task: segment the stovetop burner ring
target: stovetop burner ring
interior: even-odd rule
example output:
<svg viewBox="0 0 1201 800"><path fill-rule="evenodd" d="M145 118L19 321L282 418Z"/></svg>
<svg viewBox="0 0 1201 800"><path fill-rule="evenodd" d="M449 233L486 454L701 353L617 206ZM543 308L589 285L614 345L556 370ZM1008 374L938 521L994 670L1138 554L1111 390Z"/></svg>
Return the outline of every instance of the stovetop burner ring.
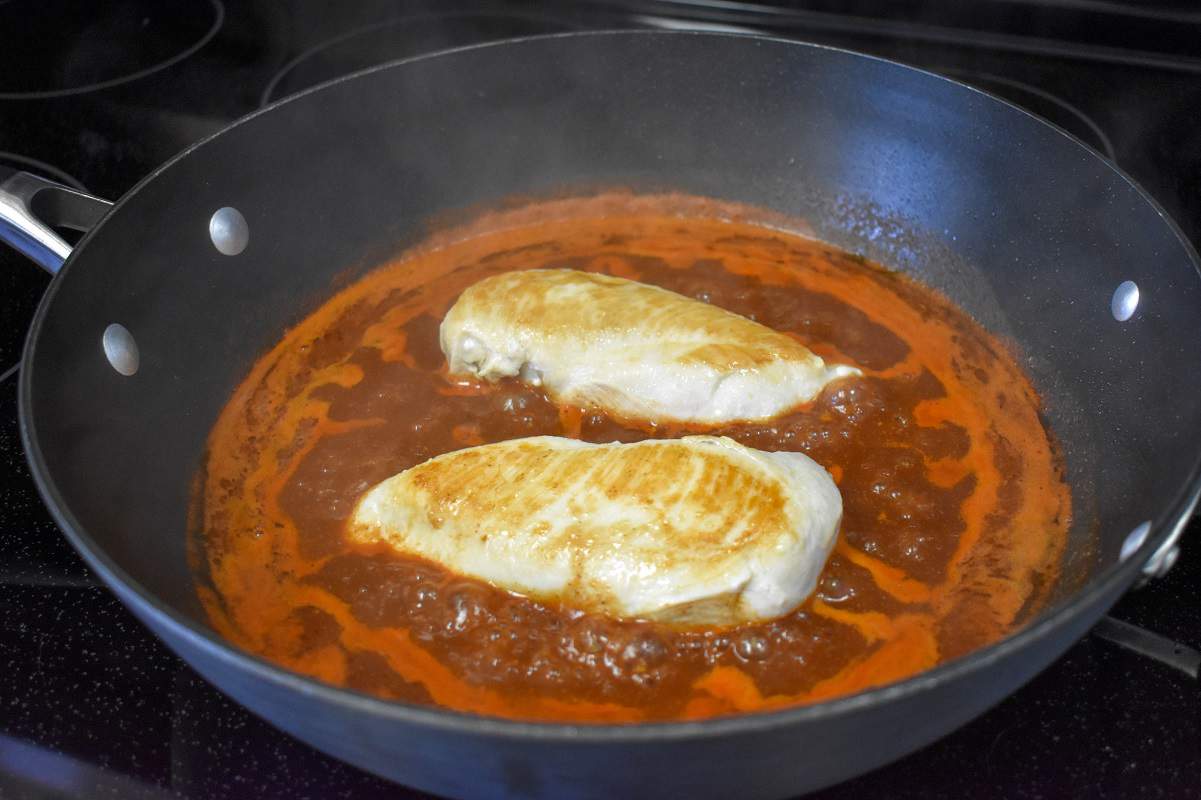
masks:
<svg viewBox="0 0 1201 800"><path fill-rule="evenodd" d="M35 158L7 151L0 151L0 165L7 165L20 170L33 172L58 181L75 189L85 193L89 191L83 183L67 172L48 163Z"/></svg>
<svg viewBox="0 0 1201 800"><path fill-rule="evenodd" d="M956 68L942 68L933 70L952 78L963 81L987 91L991 85L1021 92L1048 103L1070 114L1074 120L1083 125L1092 138L1090 140L1074 131L1069 131L1099 151L1110 161L1116 161L1116 151L1110 138L1095 120L1074 104L1051 92L1025 82L988 73ZM1037 109L1027 108L1018 100L1011 100L1010 96L998 91L994 93L1022 107L1029 112L1058 125L1057 121L1040 114Z"/></svg>
<svg viewBox="0 0 1201 800"><path fill-rule="evenodd" d="M391 61L443 49L542 33L564 32L573 28L563 21L540 15L514 12L463 11L441 14L419 14L392 18L353 29L322 41L302 51L282 66L262 91L259 101L261 107L294 93L337 77ZM485 21L492 25L502 22L515 27L508 29L509 35L480 37L456 32L446 46L419 50L409 53L401 51L381 60L367 59L350 65L343 71L330 73L291 90L277 94L281 84L285 84L297 69L315 57L335 51L338 47L356 39L389 32L406 33L399 26L445 23L449 26L478 24ZM518 25L527 27L516 33ZM425 37L416 37L428 41L428 31Z"/></svg>
<svg viewBox="0 0 1201 800"><path fill-rule="evenodd" d="M222 0L208 0L212 13L212 21L208 28L195 42L171 56L143 68L109 79L56 89L0 91L0 100L44 100L72 96L115 87L144 78L168 68L190 57L210 42L224 24L225 16L225 8Z"/></svg>

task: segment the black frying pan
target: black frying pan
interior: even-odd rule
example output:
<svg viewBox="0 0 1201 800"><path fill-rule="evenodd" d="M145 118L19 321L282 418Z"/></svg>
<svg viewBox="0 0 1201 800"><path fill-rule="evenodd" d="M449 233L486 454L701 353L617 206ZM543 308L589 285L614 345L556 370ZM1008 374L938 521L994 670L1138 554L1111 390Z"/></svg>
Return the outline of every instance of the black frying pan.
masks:
<svg viewBox="0 0 1201 800"><path fill-rule="evenodd" d="M358 766L423 789L450 795L774 797L826 785L889 761L946 733L1010 693L1067 648L1145 571L1160 568L1199 494L1201 291L1196 256L1164 212L1123 174L1069 136L1001 101L927 73L852 53L780 41L699 34L616 33L549 37L460 50L388 66L335 82L253 115L169 162L120 200L70 253L40 306L27 341L20 387L21 434L41 493L73 545L134 613L210 681L282 729ZM942 290L1013 345L1045 398L1047 418L1063 442L1077 515L1056 602L1012 637L900 684L805 708L694 723L588 727L520 723L388 702L317 683L235 650L211 631L194 595L184 549L189 487L211 423L255 357L327 295L336 272L359 274L421 236L431 216L516 194L530 196L618 185L647 190L674 189L762 206L808 220L820 237L912 274ZM69 250L24 213L87 228L106 210L100 202L17 176L0 199L6 237L50 267ZM232 257L215 249L209 219L223 206L239 209L249 228L248 246ZM127 328L141 353L136 375L124 376L110 365L101 338L112 322ZM128 372L133 354L110 332L109 353ZM1127 280L1138 285L1138 305L1130 294L1114 291Z"/></svg>

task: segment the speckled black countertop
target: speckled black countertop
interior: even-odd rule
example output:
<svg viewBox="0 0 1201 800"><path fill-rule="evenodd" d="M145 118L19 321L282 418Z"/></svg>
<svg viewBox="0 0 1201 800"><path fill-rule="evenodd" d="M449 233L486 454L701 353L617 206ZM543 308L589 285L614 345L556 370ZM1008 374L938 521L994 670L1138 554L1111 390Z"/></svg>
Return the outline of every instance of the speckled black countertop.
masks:
<svg viewBox="0 0 1201 800"><path fill-rule="evenodd" d="M148 0L93 5L52 0L37 4L0 2L0 166L28 168L115 198L169 155L270 99L370 63L455 44L553 30L675 24L735 25L867 50L950 73L1010 97L1078 134L1132 171L1198 241L1201 230L1201 135L1193 122L1201 105L1201 65L1187 56L1201 23L1169 10L1154 16L1064 10L1010 15L995 1L975 5L993 32L983 37L939 3L895 4L878 14L867 0L854 3L856 16L834 13L821 2L796 4L788 14L739 7L665 2L558 5L452 2L454 19L429 16L449 6L379 0L353 4L298 3L285 11L266 3L206 0L163 7ZM19 256L0 247L0 533L0 798L89 798L396 797L419 796L331 759L269 726L220 694L161 645L94 578L58 532L33 487L21 450L16 417L17 364L25 330L49 277ZM974 722L905 760L818 794L823 798L1100 797L1201 797L1201 682L1189 673L1191 649L1201 645L1201 532L1194 522L1186 533L1180 562L1169 575L1129 594L1112 613L1117 623L1086 638L1026 687ZM1137 48L1109 53L1124 37L1140 37ZM914 19L897 19L900 5L909 7ZM421 20L397 21L402 14L424 14Z"/></svg>

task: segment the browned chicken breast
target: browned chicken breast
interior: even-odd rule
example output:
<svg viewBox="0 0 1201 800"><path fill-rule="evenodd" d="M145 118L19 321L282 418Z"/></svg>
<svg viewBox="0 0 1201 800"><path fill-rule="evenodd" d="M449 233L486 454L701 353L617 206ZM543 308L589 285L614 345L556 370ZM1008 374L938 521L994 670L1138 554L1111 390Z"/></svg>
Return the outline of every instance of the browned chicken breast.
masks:
<svg viewBox="0 0 1201 800"><path fill-rule="evenodd" d="M439 456L384 481L361 497L351 521L351 536L362 542L386 542L400 552L429 559L459 573L482 579L509 590L616 617L656 619L686 623L727 624L781 615L808 597L835 539L842 512L841 496L827 471L803 454L761 452L722 437L693 436L680 439L596 445L559 437L534 437L469 448Z"/></svg>
<svg viewBox="0 0 1201 800"><path fill-rule="evenodd" d="M466 290L445 317L441 327L441 343L452 373L467 373L489 380L513 376L544 387L559 401L598 407L624 417L709 423L769 418L815 397L829 381L859 372L851 366L829 365L793 338L723 309L657 287L614 277L571 270L531 270L506 273L485 279Z"/></svg>

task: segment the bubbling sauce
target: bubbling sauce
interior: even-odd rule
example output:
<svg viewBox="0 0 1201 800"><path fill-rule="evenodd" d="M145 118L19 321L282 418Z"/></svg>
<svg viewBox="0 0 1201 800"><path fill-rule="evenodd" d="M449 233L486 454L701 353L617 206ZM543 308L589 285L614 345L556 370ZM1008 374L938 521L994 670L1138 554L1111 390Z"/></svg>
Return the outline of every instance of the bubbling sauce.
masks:
<svg viewBox="0 0 1201 800"><path fill-rule="evenodd" d="M197 485L191 544L199 594L217 631L241 647L300 673L388 698L512 718L584 722L692 719L811 703L899 680L997 640L1041 607L1054 583L1070 520L1070 495L1035 392L1007 350L942 296L901 276L823 243L761 224L753 211L693 198L616 196L558 201L490 215L414 249L337 294L292 330L257 362L219 417ZM522 597L384 548L352 545L343 530L359 496L375 483L440 453L530 435L563 435L594 442L628 441L716 432L758 449L802 451L832 472L844 499L844 514L837 544L814 594L793 612L772 621L715 629L684 629L637 620L613 620ZM863 376L837 381L814 401L770 421L703 427L616 420L595 409L556 406L538 389L513 381L485 385L448 375L438 341L439 320L465 287L501 271L547 267L596 271L654 284L719 306L791 335L829 361L858 365Z"/></svg>

